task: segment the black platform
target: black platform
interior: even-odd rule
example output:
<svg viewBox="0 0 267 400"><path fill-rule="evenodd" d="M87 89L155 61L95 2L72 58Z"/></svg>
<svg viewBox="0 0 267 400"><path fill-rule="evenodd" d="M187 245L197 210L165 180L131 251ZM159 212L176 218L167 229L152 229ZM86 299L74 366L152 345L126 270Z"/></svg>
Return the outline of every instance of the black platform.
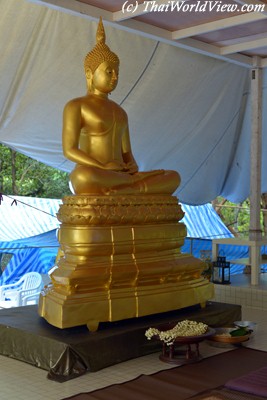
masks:
<svg viewBox="0 0 267 400"><path fill-rule="evenodd" d="M229 326L235 321L241 319L241 306L213 302L209 302L205 308L201 309L199 305L180 310L144 317L109 323L101 323L97 332L89 332L86 326L65 329L61 330L50 325L38 315L37 306L30 306L0 310L0 354L6 356L23 361L48 371L48 378L61 382L74 378L90 371L97 371L103 368L134 358L161 351L161 343L147 340L144 333L147 328L170 322L176 322L186 319L201 321L212 327Z"/></svg>

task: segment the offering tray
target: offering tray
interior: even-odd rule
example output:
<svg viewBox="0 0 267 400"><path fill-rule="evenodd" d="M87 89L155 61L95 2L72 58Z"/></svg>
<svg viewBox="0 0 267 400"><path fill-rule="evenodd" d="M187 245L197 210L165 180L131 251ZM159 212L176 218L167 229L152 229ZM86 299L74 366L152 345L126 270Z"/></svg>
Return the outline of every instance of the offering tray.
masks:
<svg viewBox="0 0 267 400"><path fill-rule="evenodd" d="M163 342L162 352L159 357L160 360L169 363L180 365L196 362L202 359L202 357L199 351L199 343L207 339L215 334L215 329L209 327L204 334L192 336L177 336L173 344L169 345ZM183 345L184 349L180 349Z"/></svg>
<svg viewBox="0 0 267 400"><path fill-rule="evenodd" d="M249 333L245 335L241 336L230 336L230 332L234 330L236 328L230 327L225 327L221 328L216 328L215 330L215 334L209 338L209 340L220 343L225 344L240 344L247 341L250 338L251 334Z"/></svg>

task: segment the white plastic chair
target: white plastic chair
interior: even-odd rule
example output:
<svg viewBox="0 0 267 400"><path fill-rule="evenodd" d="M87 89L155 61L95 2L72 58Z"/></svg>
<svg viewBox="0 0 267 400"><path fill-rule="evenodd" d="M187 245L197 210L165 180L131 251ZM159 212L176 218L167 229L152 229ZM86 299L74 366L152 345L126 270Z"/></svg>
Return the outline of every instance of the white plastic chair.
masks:
<svg viewBox="0 0 267 400"><path fill-rule="evenodd" d="M22 302L22 306L37 304L39 300L40 295L40 291L37 292L33 294L28 295L24 297L23 296Z"/></svg>
<svg viewBox="0 0 267 400"><path fill-rule="evenodd" d="M24 301L25 298L29 298L27 297L39 294L42 288L42 277L39 273L35 272L29 272L24 275L18 282L11 284L0 286L0 307L7 308L23 306L29 303L26 300Z"/></svg>

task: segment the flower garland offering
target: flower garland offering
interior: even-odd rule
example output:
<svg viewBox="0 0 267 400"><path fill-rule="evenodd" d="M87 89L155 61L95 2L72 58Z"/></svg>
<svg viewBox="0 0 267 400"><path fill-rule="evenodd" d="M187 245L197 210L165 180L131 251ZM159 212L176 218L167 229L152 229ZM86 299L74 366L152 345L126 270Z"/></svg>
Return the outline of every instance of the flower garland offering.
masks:
<svg viewBox="0 0 267 400"><path fill-rule="evenodd" d="M192 321L188 320L184 320L177 323L171 330L161 331L156 328L149 328L145 333L145 335L149 341L154 336L156 336L162 341L168 345L172 345L177 337L185 336L198 336L206 333L208 329L208 325L201 322Z"/></svg>

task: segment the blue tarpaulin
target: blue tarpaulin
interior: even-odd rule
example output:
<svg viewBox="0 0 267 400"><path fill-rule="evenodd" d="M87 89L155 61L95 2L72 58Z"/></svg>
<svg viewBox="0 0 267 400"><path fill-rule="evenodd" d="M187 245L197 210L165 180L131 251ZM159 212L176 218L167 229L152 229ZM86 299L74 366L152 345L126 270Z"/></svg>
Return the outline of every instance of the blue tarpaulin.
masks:
<svg viewBox="0 0 267 400"><path fill-rule="evenodd" d="M12 282L18 279L27 272L31 271L35 271L46 274L54 265L59 245L57 238L57 230L60 226L56 216L61 200L55 199L47 199L20 197L10 197L4 196L0 206L0 217L2 222L0 234L0 254L7 253L13 255L11 259L0 278L0 285ZM182 203L182 208L185 213L184 217L182 221L187 226L187 237L181 250L186 253L191 253L196 257L201 258L201 250L211 250L212 244L212 239L225 238L233 236L217 214L211 204L196 206L189 206ZM228 260L240 258L248 257L248 246L225 246L221 245L220 250L224 253ZM242 271L243 266L231 265L231 273L237 273ZM267 252L267 249L262 248L262 252ZM15 198L17 205L12 202Z"/></svg>
<svg viewBox="0 0 267 400"><path fill-rule="evenodd" d="M53 267L58 249L57 232L59 224L56 215L61 200L33 198L14 196L3 196L0 207L0 218L1 222L0 239L0 255L5 254L13 255L0 278L0 285L13 282L17 280L27 272L34 271L45 274Z"/></svg>
<svg viewBox="0 0 267 400"><path fill-rule="evenodd" d="M0 242L0 254L10 254L12 257L0 278L0 285L14 282L26 273L31 271L35 271L41 274L47 274L50 269L54 266L55 260L58 250L58 243L55 229L35 236L23 239L19 239L15 241Z"/></svg>
<svg viewBox="0 0 267 400"><path fill-rule="evenodd" d="M187 228L187 237L192 238L212 239L233 237L233 235L225 225L214 209L210 203L204 205L198 206L191 206L182 204L182 208L185 213L183 220Z"/></svg>

